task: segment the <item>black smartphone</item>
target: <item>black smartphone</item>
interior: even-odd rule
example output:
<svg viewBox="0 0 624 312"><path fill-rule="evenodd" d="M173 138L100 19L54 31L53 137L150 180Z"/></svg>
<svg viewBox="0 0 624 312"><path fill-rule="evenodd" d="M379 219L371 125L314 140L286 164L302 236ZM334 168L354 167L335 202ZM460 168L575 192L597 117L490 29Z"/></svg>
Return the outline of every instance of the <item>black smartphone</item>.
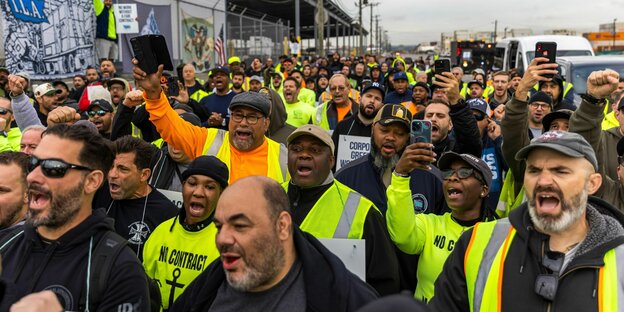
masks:
<svg viewBox="0 0 624 312"><path fill-rule="evenodd" d="M450 60L448 59L437 59L439 60L435 60L434 64L435 74L440 75L442 75L443 72L451 72L451 67Z"/></svg>
<svg viewBox="0 0 624 312"><path fill-rule="evenodd" d="M430 121L426 120L422 120L414 119L411 124L411 143L425 142L426 143L432 143L432 125Z"/></svg>
<svg viewBox="0 0 624 312"><path fill-rule="evenodd" d="M173 71L173 66L164 36L160 35L142 35L130 39L131 44L135 58L139 61L139 67L149 75L158 71L158 67L161 63L165 70Z"/></svg>
<svg viewBox="0 0 624 312"><path fill-rule="evenodd" d="M182 65L177 67L177 76L180 81L184 81L183 72L184 65Z"/></svg>
<svg viewBox="0 0 624 312"><path fill-rule="evenodd" d="M178 96L179 94L179 87L178 83L179 79L178 77L170 76L172 77L168 77L168 96Z"/></svg>
<svg viewBox="0 0 624 312"><path fill-rule="evenodd" d="M557 46L556 42L537 42L535 49L535 57L544 57L550 60L547 62L542 62L538 63L538 65L546 63L556 63L556 56ZM544 74L543 77L550 78L554 76L553 74Z"/></svg>

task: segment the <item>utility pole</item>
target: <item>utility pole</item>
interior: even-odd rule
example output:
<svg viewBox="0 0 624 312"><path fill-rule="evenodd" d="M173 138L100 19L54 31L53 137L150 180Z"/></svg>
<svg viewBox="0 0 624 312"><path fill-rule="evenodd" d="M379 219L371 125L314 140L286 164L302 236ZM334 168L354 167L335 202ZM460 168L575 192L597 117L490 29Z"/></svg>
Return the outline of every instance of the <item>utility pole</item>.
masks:
<svg viewBox="0 0 624 312"><path fill-rule="evenodd" d="M496 19L494 22L494 28L493 41L491 41L495 43L497 39L497 25L498 21Z"/></svg>
<svg viewBox="0 0 624 312"><path fill-rule="evenodd" d="M617 19L615 18L614 17L613 24L613 34L612 49L610 50L614 51L615 49L615 44L617 32L616 31L616 23Z"/></svg>
<svg viewBox="0 0 624 312"><path fill-rule="evenodd" d="M317 45L317 53L319 53L319 55L323 56L325 55L324 48L324 23L323 23L325 15L324 8L324 4L323 0L317 0L317 14L318 18L316 27L317 27L318 38Z"/></svg>
<svg viewBox="0 0 624 312"><path fill-rule="evenodd" d="M378 3L374 3L370 2L369 4L370 8L370 24L369 31L370 43L371 51L372 53L373 45L373 8L378 5L380 4Z"/></svg>
<svg viewBox="0 0 624 312"><path fill-rule="evenodd" d="M359 43L358 56L362 55L364 43L363 39L363 35L362 30L363 32L362 23L362 15L363 1L364 0L359 0ZM367 4L367 0L365 0Z"/></svg>
<svg viewBox="0 0 624 312"><path fill-rule="evenodd" d="M377 15L375 16L376 20L376 24L375 31L376 40L377 54L380 54L380 47L379 24L379 15Z"/></svg>

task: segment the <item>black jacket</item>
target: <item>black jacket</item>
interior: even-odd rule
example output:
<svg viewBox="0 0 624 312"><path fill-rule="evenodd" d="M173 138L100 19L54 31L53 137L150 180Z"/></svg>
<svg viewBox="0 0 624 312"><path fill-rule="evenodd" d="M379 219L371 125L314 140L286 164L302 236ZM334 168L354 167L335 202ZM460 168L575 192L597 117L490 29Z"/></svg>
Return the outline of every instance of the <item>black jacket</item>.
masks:
<svg viewBox="0 0 624 312"><path fill-rule="evenodd" d="M78 306L82 292L86 290L88 255L91 238L93 238L93 249L107 231L113 231L112 220L107 218L104 211L100 209L55 241L47 242L40 237L33 226L28 224L24 225L24 233L19 236L2 251L3 269L1 277L6 286L6 293L0 305L0 311L9 311L9 306L28 294L45 290L53 290L57 295L64 309L68 311L81 311L85 308ZM147 280L140 263L130 248L125 248L117 257L111 272L106 291L101 297L103 301L99 306L91 306L91 311L120 311L124 305L136 305L138 311L149 311L148 302Z"/></svg>
<svg viewBox="0 0 624 312"><path fill-rule="evenodd" d="M306 310L323 312L328 311L354 311L377 298L377 293L369 286L347 270L342 262L311 235L303 232L295 226L293 230L294 244L298 259L302 262L302 267L306 296ZM176 301L169 311L208 311L215 299L218 290L221 284L226 282L224 270L221 261L217 259L187 287L183 293Z"/></svg>
<svg viewBox="0 0 624 312"><path fill-rule="evenodd" d="M148 143L160 139L160 135L149 119L150 115L146 110L144 105L134 108L136 109L130 108L122 104L117 106L117 111L114 117L111 133L111 140L113 141L122 136L132 134L132 124L142 131L141 132L142 139L148 142Z"/></svg>
<svg viewBox="0 0 624 312"><path fill-rule="evenodd" d="M606 252L624 243L624 215L609 204L599 199L590 197L587 207L587 218L589 226L588 234L580 244L573 258L561 274L555 299L551 304L533 291L537 275L548 273L541 263L544 251L548 249L549 236L536 231L533 227L526 202L510 213L509 220L518 233L511 242L504 264L501 307L503 311L598 311L598 276L600 268L604 266L603 256ZM430 302L435 311L469 311L464 269L464 255L472 234L472 229L462 235L446 262L442 273L436 281L434 298ZM612 288L604 291L617 291ZM623 265L619 262L618 267Z"/></svg>
<svg viewBox="0 0 624 312"><path fill-rule="evenodd" d="M475 119L468 105L462 100L457 104L451 106L449 114L453 125L453 135L449 134L446 138L434 145L434 151L437 155L438 160L444 152L451 151L461 154L465 153L473 155L480 158L482 154L482 143L480 133ZM435 164L437 167L437 160Z"/></svg>

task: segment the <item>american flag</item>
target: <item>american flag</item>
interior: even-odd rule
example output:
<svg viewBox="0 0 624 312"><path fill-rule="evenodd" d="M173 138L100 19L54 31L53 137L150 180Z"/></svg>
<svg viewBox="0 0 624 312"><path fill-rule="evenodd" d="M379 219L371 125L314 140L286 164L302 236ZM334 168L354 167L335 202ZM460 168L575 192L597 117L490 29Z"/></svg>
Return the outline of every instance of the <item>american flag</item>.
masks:
<svg viewBox="0 0 624 312"><path fill-rule="evenodd" d="M223 31L223 26L222 24L219 34L217 38L215 38L215 50L217 54L217 64L222 65L226 64L226 58L224 45L223 41L224 29Z"/></svg>

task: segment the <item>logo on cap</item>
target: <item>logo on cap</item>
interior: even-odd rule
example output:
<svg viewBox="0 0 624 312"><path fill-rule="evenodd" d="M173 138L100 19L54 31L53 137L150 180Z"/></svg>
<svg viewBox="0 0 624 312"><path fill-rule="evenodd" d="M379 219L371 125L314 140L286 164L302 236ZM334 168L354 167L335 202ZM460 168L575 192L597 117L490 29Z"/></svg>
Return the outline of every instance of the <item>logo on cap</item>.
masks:
<svg viewBox="0 0 624 312"><path fill-rule="evenodd" d="M395 112L392 114L396 117L401 118L405 118L404 115L405 115L405 111L401 108L399 107L395 107Z"/></svg>

